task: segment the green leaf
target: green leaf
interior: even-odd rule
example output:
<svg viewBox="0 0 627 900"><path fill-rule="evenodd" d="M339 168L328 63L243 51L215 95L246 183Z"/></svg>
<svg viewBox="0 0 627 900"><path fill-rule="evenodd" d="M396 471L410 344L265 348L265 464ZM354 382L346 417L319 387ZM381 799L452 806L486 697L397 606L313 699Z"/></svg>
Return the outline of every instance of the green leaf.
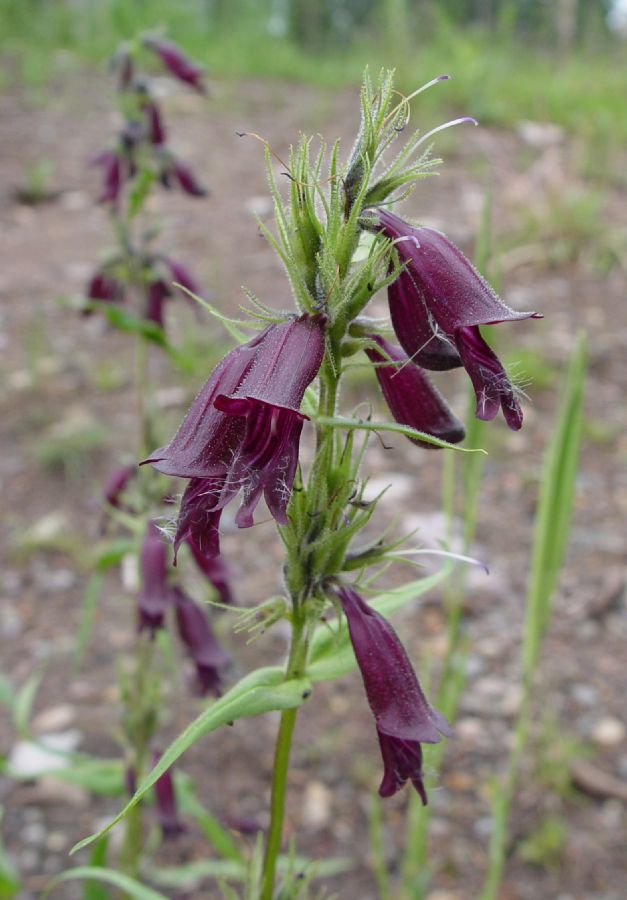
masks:
<svg viewBox="0 0 627 900"><path fill-rule="evenodd" d="M246 873L244 863L233 860L200 860L173 867L150 868L150 878L161 887L182 890L193 890L199 887L202 881L208 878L220 878L240 882L244 882Z"/></svg>
<svg viewBox="0 0 627 900"><path fill-rule="evenodd" d="M74 666L79 667L83 660L92 632L95 613L104 582L104 573L98 569L91 575L85 590L76 640L74 655Z"/></svg>
<svg viewBox="0 0 627 900"><path fill-rule="evenodd" d="M25 738L30 737L30 731L29 724L38 690L43 676L41 672L35 672L26 681L18 693L13 708L13 714L14 726L19 736Z"/></svg>
<svg viewBox="0 0 627 900"><path fill-rule="evenodd" d="M294 708L301 705L310 693L310 683L304 679L284 681L284 670L279 667L268 667L251 673L202 713L180 734L163 754L157 764L142 782L134 795L121 812L101 831L82 840L71 849L73 853L101 838L135 806L162 775L185 751L202 737L223 725L244 717L257 715L274 710Z"/></svg>
<svg viewBox="0 0 627 900"><path fill-rule="evenodd" d="M580 335L568 372L557 423L545 455L536 518L530 577L527 598L524 655L525 671L529 677L534 670L542 638L549 621L552 598L557 584L569 537L582 427L584 383L586 368L586 343L584 335Z"/></svg>
<svg viewBox="0 0 627 900"><path fill-rule="evenodd" d="M339 631L330 629L328 625L320 625L315 631L311 642L307 670L307 675L313 682L334 679L348 673L355 667L356 663L347 627L343 626ZM452 568L450 563L431 576L413 581L402 587L390 590L369 600L369 604L386 618L439 584L449 575Z"/></svg>
<svg viewBox="0 0 627 900"><path fill-rule="evenodd" d="M131 220L137 216L141 211L150 193L151 188L156 178L155 174L152 170L146 169L142 169L134 181L128 203L128 216Z"/></svg>
<svg viewBox="0 0 627 900"><path fill-rule="evenodd" d="M52 880L42 895L43 900L60 884L71 880L90 879L110 884L118 888L135 900L168 900L167 896L143 885L135 879L120 872L95 866L83 866L63 872Z"/></svg>
<svg viewBox="0 0 627 900"><path fill-rule="evenodd" d="M83 893L83 900L109 900L109 892L106 887L92 880L87 880L84 886ZM94 845L89 861L90 867L105 868L108 849L108 839L106 838Z"/></svg>
<svg viewBox="0 0 627 900"><path fill-rule="evenodd" d="M124 789L124 779L122 762L118 760L105 760L89 757L84 757L62 751L56 751L44 745L47 752L69 759L70 764L65 768L56 768L41 772L40 776L47 775L62 782L83 787L91 793L104 796L114 796L122 794ZM8 775L12 778L18 780L32 780L32 775L18 776L9 769Z"/></svg>
<svg viewBox="0 0 627 900"><path fill-rule="evenodd" d="M2 840L0 840L0 900L9 900L14 897L20 892L22 887L19 873L13 862L6 853ZM0 806L0 824L3 817L3 808Z"/></svg>
<svg viewBox="0 0 627 900"><path fill-rule="evenodd" d="M117 306L100 304L99 306L112 326L125 333L137 334L150 341L164 348L168 347L167 341L163 330L154 322L143 319Z"/></svg>
<svg viewBox="0 0 627 900"><path fill-rule="evenodd" d="M313 420L318 424L335 428L397 433L425 442L444 449L450 449L467 453L487 453L482 449L461 447L450 443L402 424L385 422L381 423L339 416L335 417L317 416Z"/></svg>

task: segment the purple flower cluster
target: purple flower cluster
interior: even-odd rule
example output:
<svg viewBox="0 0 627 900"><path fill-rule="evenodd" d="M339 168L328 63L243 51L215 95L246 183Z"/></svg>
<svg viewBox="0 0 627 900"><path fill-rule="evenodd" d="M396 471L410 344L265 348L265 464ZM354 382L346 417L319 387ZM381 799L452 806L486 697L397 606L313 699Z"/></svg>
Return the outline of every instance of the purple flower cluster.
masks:
<svg viewBox="0 0 627 900"><path fill-rule="evenodd" d="M153 635L165 625L165 617L168 610L174 607L179 634L194 664L196 673L195 691L201 694L219 693L221 680L220 671L230 662L230 657L217 641L207 617L199 605L186 594L180 586L170 582L169 548L155 522L150 521L140 551L141 586L137 600L140 630L147 630ZM219 593L223 601L231 599L227 583L228 571L222 560L216 559L212 568L204 564L199 567Z"/></svg>
<svg viewBox="0 0 627 900"><path fill-rule="evenodd" d="M146 166L147 159L158 182L166 188L178 187L189 196L202 197L208 193L189 167L171 152L167 145L167 132L159 105L150 92L149 83L137 74L133 57L126 51L117 55L113 61L119 75L119 88L126 99L127 118L113 147L107 148L93 158L92 163L102 168L102 183L99 202L108 206L114 215L118 215L124 190ZM193 293L198 293L198 285L182 264L162 255L143 252L133 262L135 278L140 272L144 300L143 317L163 329L165 302L174 295L172 280ZM88 284L86 294L92 308L93 302L121 303L128 297L127 285L131 280L127 262L121 256L110 260L93 274ZM158 57L170 74L199 91L204 92L202 81L203 70L189 59L172 43L151 38L145 40L145 46Z"/></svg>

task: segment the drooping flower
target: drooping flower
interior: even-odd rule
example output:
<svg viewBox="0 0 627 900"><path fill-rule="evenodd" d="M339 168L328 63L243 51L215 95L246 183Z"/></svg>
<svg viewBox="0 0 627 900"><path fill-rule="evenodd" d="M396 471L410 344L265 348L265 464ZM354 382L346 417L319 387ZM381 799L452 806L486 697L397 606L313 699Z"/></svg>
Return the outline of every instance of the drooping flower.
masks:
<svg viewBox="0 0 627 900"><path fill-rule="evenodd" d="M365 602L351 586L341 586L337 593L347 618L351 641L363 681L368 701L374 716L384 767L384 775L379 788L380 796L391 796L410 780L426 806L427 796L423 781L421 743L439 743L440 735L451 736L451 729L445 718L430 706L423 692L404 648L395 632L387 620Z"/></svg>
<svg viewBox="0 0 627 900"><path fill-rule="evenodd" d="M214 555L218 547L217 529L221 510L240 489L244 495L235 521L240 528L253 525L253 513L262 493L272 515L281 525L287 522L286 512L298 460L300 434L306 417L299 409L305 391L318 372L324 353L324 317L304 315L269 327L245 344L232 350L218 365L198 395L170 444L154 452L147 460L163 473L192 479L183 497L175 544L192 535L204 554Z"/></svg>
<svg viewBox="0 0 627 900"><path fill-rule="evenodd" d="M112 472L106 481L103 492L103 498L109 505L115 508L120 508L121 504L121 496L124 492L130 480L137 472L137 467L134 465L130 465L121 467Z"/></svg>
<svg viewBox="0 0 627 900"><path fill-rule="evenodd" d="M186 828L179 818L174 783L171 765L156 781L154 785L157 818L162 832L162 836L164 840L174 839L185 832ZM161 753L155 752L152 757L152 768L160 761Z"/></svg>
<svg viewBox="0 0 627 900"><path fill-rule="evenodd" d="M218 593L222 603L229 605L233 603L233 595L229 581L233 574L231 568L220 555L207 556L198 545L191 534L187 539L188 546L198 567Z"/></svg>
<svg viewBox="0 0 627 900"><path fill-rule="evenodd" d="M138 598L139 626L140 630L147 629L153 634L159 629L163 627L166 610L172 603L172 590L168 584L168 546L164 540L159 529L154 521L150 521L143 541L140 553L140 564L141 586Z"/></svg>
<svg viewBox="0 0 627 900"><path fill-rule="evenodd" d="M147 119L148 129L148 136L151 144L155 146L161 146L165 143L166 137L166 129L158 106L154 100L149 100L145 106L145 114Z"/></svg>
<svg viewBox="0 0 627 900"><path fill-rule="evenodd" d="M365 351L371 361L376 364L375 372L382 392L393 416L396 421L451 443L456 443L463 440L465 433L463 425L452 412L443 398L419 366L412 362L402 350L386 341L380 336L373 334L369 338L381 348L382 353L374 348L369 348ZM428 442L410 438L415 443L426 448L434 448Z"/></svg>
<svg viewBox="0 0 627 900"><path fill-rule="evenodd" d="M172 280L191 293L191 294L200 295L200 287L187 268L180 262L171 258L163 256L162 258L169 270ZM187 298L193 302L192 298Z"/></svg>
<svg viewBox="0 0 627 900"><path fill-rule="evenodd" d="M477 399L476 416L488 421L496 416L500 406L509 427L516 430L522 426L523 414L513 387L501 363L482 337L478 327L540 316L534 312L516 312L507 307L459 249L440 232L424 227L414 227L389 211L378 209L377 214L383 234L393 239L401 262L407 264L402 273L387 290L392 322L401 346L416 363L426 368L440 370L464 366L471 380Z"/></svg>
<svg viewBox="0 0 627 900"><path fill-rule="evenodd" d="M161 181L164 187L168 188L172 187L173 180L187 195L195 197L201 197L206 196L208 192L206 188L202 186L189 166L178 159L171 156L164 167L161 173Z"/></svg>
<svg viewBox="0 0 627 900"><path fill-rule="evenodd" d="M174 587L172 591L174 600L179 633L188 650L196 668L197 688L201 694L218 693L221 681L220 672L230 661L230 657L216 639L208 619L201 608L178 587Z"/></svg>
<svg viewBox="0 0 627 900"><path fill-rule="evenodd" d="M86 294L89 299L108 302L119 302L124 300L125 296L124 285L112 275L108 273L106 269L99 269L92 276L88 284Z"/></svg>
<svg viewBox="0 0 627 900"><path fill-rule="evenodd" d="M205 87L201 80L204 74L204 69L188 58L177 45L172 42L155 38L146 38L145 45L156 54L172 75L179 80L190 85L201 93L205 93Z"/></svg>
<svg viewBox="0 0 627 900"><path fill-rule="evenodd" d="M147 290L145 314L145 319L155 323L163 330L165 326L165 302L171 296L171 292L166 282L161 279L156 279L149 284Z"/></svg>
<svg viewBox="0 0 627 900"><path fill-rule="evenodd" d="M122 161L119 154L112 150L105 150L93 159L93 164L103 167L103 178L101 194L98 199L98 203L109 203L115 206L118 202L123 180L122 169Z"/></svg>

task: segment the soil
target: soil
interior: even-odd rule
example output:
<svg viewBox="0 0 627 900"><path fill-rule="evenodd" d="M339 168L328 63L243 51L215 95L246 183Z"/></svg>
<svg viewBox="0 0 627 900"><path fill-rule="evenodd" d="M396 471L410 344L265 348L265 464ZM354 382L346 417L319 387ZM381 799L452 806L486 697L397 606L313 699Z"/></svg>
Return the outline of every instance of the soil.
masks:
<svg viewBox="0 0 627 900"><path fill-rule="evenodd" d="M489 836L489 784L505 767L518 702L521 625L542 451L554 425L561 376L581 328L589 337L586 420L570 544L538 673L531 744L524 760L511 826L511 845L500 897L506 900L624 898L627 881L625 789L627 774L625 555L627 500L625 247L602 272L595 263L603 248L597 235L619 234L626 193L617 180L606 191L601 221L582 236L566 221L552 235L548 200L590 187L579 173L580 145L549 126L532 132L468 128L449 149L440 177L425 180L406 205L406 213L445 231L471 253L486 191L491 194L496 241L516 230L530 209L546 226L521 252L503 256L502 294L515 308L540 310L546 318L499 328L499 346L509 360L519 355L531 367L523 431L509 434L502 420L491 423L474 554L489 564L491 575L469 571L465 621L469 640L468 681L440 783L432 789L431 900L460 900L479 896ZM114 659L130 651L134 632L133 598L113 573L106 579L85 661L77 672L71 664L91 554L101 535L101 484L122 459L134 458L136 407L132 392L132 340L108 328L100 316L85 318L58 298L77 296L110 243L106 216L96 204L97 174L86 162L105 145L116 123L104 81L88 74L51 85L44 103L21 90L1 97L0 226L4 250L0 279L2 553L0 623L1 671L17 689L35 672L43 676L35 702L34 732L78 730L79 750L118 759L119 711ZM292 300L280 265L257 228L254 215L270 220L261 143L237 131L261 134L283 160L300 130L342 138L347 153L357 124L356 92L320 93L304 86L217 81L209 101L175 91L164 97L172 144L212 190L206 201L165 193L154 205L164 224L160 245L190 266L218 309L237 313L244 284L269 305L288 308ZM357 673L334 684L319 685L299 717L289 789L287 832L298 837L298 851L312 858L351 857L352 871L326 881L330 893L367 900L378 896L370 865L367 811L381 771L376 736ZM5 847L23 875L25 900L37 896L50 876L88 857L67 858L69 848L120 808L120 797L92 797L49 778L20 782L0 776ZM266 822L276 716L272 714L225 728L194 746L180 765L195 778L199 797L220 820ZM421 528L417 541L432 545L443 531L439 490L442 455L388 438L371 442L365 465L375 489L390 482L378 522ZM225 557L237 563L237 602L248 607L278 592L281 554L270 520L239 534L227 515L223 545ZM394 620L416 665L438 664L445 646L441 595L436 591ZM151 364L166 438L205 375L202 363L183 377L155 350ZM206 340L207 372L228 341L218 325L177 300L168 307L168 324L173 341ZM287 637L280 627L252 643L230 632L230 619L221 616L218 626L236 662L231 678L256 665L281 662ZM168 681L163 694L163 742L178 733L202 705L187 697L182 677ZM393 873L399 865L408 789L384 803L385 856ZM15 197L41 159L52 163L51 200L32 207ZM160 864L204 858L208 848L192 821L185 835L159 853ZM465 408L466 386L458 372L437 380L458 410ZM9 756L18 740L8 710L0 709L0 753ZM84 448L65 439L71 455L64 463L54 449L73 428L93 435ZM374 379L355 378L345 402L375 398ZM580 769L584 759L606 789L593 790ZM575 245L558 264L551 250L567 237ZM201 899L221 896L207 883L190 895ZM69 884L57 892L69 898L83 895ZM409 577L403 569L383 584Z"/></svg>

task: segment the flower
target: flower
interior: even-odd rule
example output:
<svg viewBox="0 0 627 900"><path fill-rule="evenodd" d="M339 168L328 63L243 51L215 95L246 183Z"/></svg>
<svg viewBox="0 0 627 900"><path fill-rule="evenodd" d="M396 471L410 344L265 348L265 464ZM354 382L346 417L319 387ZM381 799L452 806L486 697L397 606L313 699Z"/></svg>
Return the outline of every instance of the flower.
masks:
<svg viewBox="0 0 627 900"><path fill-rule="evenodd" d="M219 693L220 681L220 670L230 662L230 657L218 642L202 609L178 587L174 587L172 591L175 604L177 623L180 636L185 644L196 667L197 687L201 695L210 692Z"/></svg>
<svg viewBox="0 0 627 900"><path fill-rule="evenodd" d="M172 185L172 178L176 181L181 189L187 194L191 196L198 197L206 196L208 192L198 181L192 171L186 164L174 157L171 157L166 164L161 173L161 182L165 188L170 188Z"/></svg>
<svg viewBox="0 0 627 900"><path fill-rule="evenodd" d="M171 442L156 451L145 461L163 473L191 479L182 501L174 547L191 535L205 555L215 555L219 548L217 531L222 508L241 490L244 497L235 520L239 528L253 525L253 513L262 493L271 513L279 524L287 524L286 512L298 460L300 434L306 417L299 410L305 390L319 371L324 352L324 317L305 315L268 327L245 344L229 352L217 366L200 392Z"/></svg>
<svg viewBox="0 0 627 900"><path fill-rule="evenodd" d="M161 279L156 279L148 285L147 292L145 314L145 319L154 323L162 329L165 327L164 312L165 301L171 296L171 292L166 282Z"/></svg>
<svg viewBox="0 0 627 900"><path fill-rule="evenodd" d="M228 580L232 574L231 568L219 555L207 556L196 542L192 534L187 539L188 546L198 567L218 593L222 603L229 605L233 603L233 594Z"/></svg>
<svg viewBox="0 0 627 900"><path fill-rule="evenodd" d="M119 302L124 300L125 296L124 285L117 279L106 271L106 269L100 269L93 274L87 287L87 295L88 299L110 302Z"/></svg>
<svg viewBox="0 0 627 900"><path fill-rule="evenodd" d="M154 635L155 631L163 627L165 613L172 600L171 589L167 583L168 567L168 549L155 522L151 520L148 524L147 529L140 552L140 569L142 584L138 597L139 625L140 630L147 629Z"/></svg>
<svg viewBox="0 0 627 900"><path fill-rule="evenodd" d="M179 80L188 84L201 93L205 93L205 88L201 81L204 74L204 69L185 56L179 47L175 44L165 40L154 38L146 38L145 45L156 54L172 75Z"/></svg>
<svg viewBox="0 0 627 900"><path fill-rule="evenodd" d="M145 111L148 127L148 134L150 143L156 146L160 146L164 144L166 139L166 132L165 128L158 105L152 99L145 104Z"/></svg>
<svg viewBox="0 0 627 900"><path fill-rule="evenodd" d="M172 767L169 767L156 781L154 785L157 818L162 831L163 840L175 839L186 830L178 815L176 797L172 772ZM155 752L152 757L152 767L156 766L161 757L161 753Z"/></svg>
<svg viewBox="0 0 627 900"><path fill-rule="evenodd" d="M341 586L337 593L347 618L351 641L361 673L369 704L374 716L384 767L384 775L379 788L379 794L384 797L394 795L409 778L426 806L427 797L423 781L421 743L439 743L440 735L451 736L451 730L445 718L430 706L422 690L402 644L392 627L382 616L366 603L351 586Z"/></svg>
<svg viewBox="0 0 627 900"><path fill-rule="evenodd" d="M171 279L191 294L199 295L200 291L200 287L185 266L179 262L163 255L162 259L169 270ZM185 295L193 304L193 299Z"/></svg>
<svg viewBox="0 0 627 900"><path fill-rule="evenodd" d="M373 363L377 363L375 371L382 392L395 420L398 422L452 443L456 443L463 440L465 433L463 425L452 412L442 397L422 370L408 358L405 353L379 336L372 334L369 338L381 348L382 354L374 348L367 348L365 352ZM433 448L433 444L413 438L409 438L415 443L426 448Z"/></svg>
<svg viewBox="0 0 627 900"><path fill-rule="evenodd" d="M102 190L98 200L99 203L110 203L115 206L118 201L122 185L122 162L119 154L112 150L105 150L93 159L93 164L102 166L103 170L103 177Z"/></svg>
<svg viewBox="0 0 627 900"><path fill-rule="evenodd" d="M523 414L513 387L500 361L481 336L479 326L541 316L534 312L515 312L506 306L458 248L441 233L429 228L412 226L388 210L378 210L377 214L383 233L394 241L401 263L406 264L403 273L388 287L388 298L393 326L402 347L415 362L426 368L440 370L463 366L469 375L477 397L476 416L488 421L496 416L500 405L509 428L517 430L522 426Z"/></svg>
<svg viewBox="0 0 627 900"><path fill-rule="evenodd" d="M109 505L117 509L121 508L121 504L120 499L132 477L137 473L137 467L134 465L130 465L121 467L112 472L106 481L103 492L103 498Z"/></svg>

